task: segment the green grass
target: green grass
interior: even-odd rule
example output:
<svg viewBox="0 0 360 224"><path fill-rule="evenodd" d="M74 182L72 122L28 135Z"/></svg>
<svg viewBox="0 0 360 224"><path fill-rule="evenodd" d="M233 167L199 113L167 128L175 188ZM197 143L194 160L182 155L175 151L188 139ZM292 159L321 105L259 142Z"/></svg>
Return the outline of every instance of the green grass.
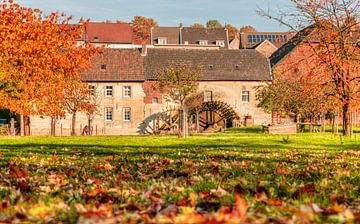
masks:
<svg viewBox="0 0 360 224"><path fill-rule="evenodd" d="M173 222L181 223L185 220L197 223L213 221L225 222L238 219L249 222L286 222L292 220L297 223L308 222L322 222L336 223L346 220L350 222L360 221L360 146L360 135L346 138L326 133L303 133L295 135L270 135L262 133L259 127L250 128L230 129L223 133L204 135L196 135L182 140L174 136L75 137L32 137L0 138L0 170L12 184L10 185L0 179L0 221L29 221L36 222L46 219L50 222L71 222L102 219L111 222ZM249 207L246 214L234 211L240 210L234 203L236 194L240 195Z"/></svg>

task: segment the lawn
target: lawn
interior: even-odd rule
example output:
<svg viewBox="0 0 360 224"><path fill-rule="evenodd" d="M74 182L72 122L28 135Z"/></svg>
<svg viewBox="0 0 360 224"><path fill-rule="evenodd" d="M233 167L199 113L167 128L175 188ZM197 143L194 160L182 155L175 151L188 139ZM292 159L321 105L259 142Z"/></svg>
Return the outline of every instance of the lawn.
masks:
<svg viewBox="0 0 360 224"><path fill-rule="evenodd" d="M186 139L180 139L174 136L98 137L36 137L14 138L0 137L0 222L91 223L101 222L106 223L234 223L327 223L360 222L360 140L357 135L351 138L345 138L327 133L304 133L296 135L272 135L264 134L257 128L230 129L225 133L192 136Z"/></svg>

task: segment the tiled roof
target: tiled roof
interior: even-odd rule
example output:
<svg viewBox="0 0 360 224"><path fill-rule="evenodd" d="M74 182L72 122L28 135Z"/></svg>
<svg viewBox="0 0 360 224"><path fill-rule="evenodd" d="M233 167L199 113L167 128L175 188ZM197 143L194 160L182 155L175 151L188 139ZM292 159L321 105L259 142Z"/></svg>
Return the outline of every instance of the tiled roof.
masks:
<svg viewBox="0 0 360 224"><path fill-rule="evenodd" d="M314 28L311 26L308 27L302 30L292 37L287 43L282 46L276 51L274 52L270 58L270 60L271 66L275 66L277 64L282 60L289 54L298 46L304 41L305 37L306 37L314 31Z"/></svg>
<svg viewBox="0 0 360 224"><path fill-rule="evenodd" d="M154 27L152 30L152 42L154 45L158 44L158 39L162 37L163 38L167 38L167 44L179 44L180 42L180 28L178 27Z"/></svg>
<svg viewBox="0 0 360 224"><path fill-rule="evenodd" d="M144 81L143 58L139 53L139 50L135 49L107 49L100 55L95 57L92 62L90 67L87 71L82 74L82 80L85 81Z"/></svg>
<svg viewBox="0 0 360 224"><path fill-rule="evenodd" d="M91 22L86 24L86 36L88 41L92 43L126 43L131 44L133 39L132 30L130 24L126 23L99 23Z"/></svg>
<svg viewBox="0 0 360 224"><path fill-rule="evenodd" d="M148 49L148 55L144 58L145 79L150 80L154 80L157 73L168 66L172 63L181 62L179 61L191 63L194 67L201 66L203 70L201 80L206 81L250 81L271 80L271 75L269 62L265 57L255 50L201 50L179 49L155 49Z"/></svg>
<svg viewBox="0 0 360 224"><path fill-rule="evenodd" d="M228 41L227 32L225 28L198 28L184 27L181 29L182 43L184 45L186 41L189 44L199 44L200 39L201 40L207 40L209 45L215 45L217 40L224 40L225 42L225 48L228 48Z"/></svg>
<svg viewBox="0 0 360 224"><path fill-rule="evenodd" d="M319 43L321 36L327 35L328 34L324 34L320 35L316 30L315 26L313 25L312 25L307 27L300 31L294 36L285 44L275 52L274 52L270 58L271 64L271 66L275 66L279 63L285 58L301 44L305 42L306 43ZM360 39L360 32L356 30L357 31L354 31L352 36L349 40L350 42L357 43Z"/></svg>

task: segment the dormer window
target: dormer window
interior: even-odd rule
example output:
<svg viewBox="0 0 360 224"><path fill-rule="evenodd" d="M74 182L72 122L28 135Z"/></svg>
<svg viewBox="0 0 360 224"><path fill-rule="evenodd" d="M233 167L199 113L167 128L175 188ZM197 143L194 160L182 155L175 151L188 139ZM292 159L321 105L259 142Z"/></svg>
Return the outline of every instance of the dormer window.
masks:
<svg viewBox="0 0 360 224"><path fill-rule="evenodd" d="M216 45L222 47L226 46L225 45L225 41L223 40L216 40Z"/></svg>
<svg viewBox="0 0 360 224"><path fill-rule="evenodd" d="M184 41L185 46L186 45L189 45L189 42L188 41Z"/></svg>
<svg viewBox="0 0 360 224"><path fill-rule="evenodd" d="M107 67L106 64L101 64L101 70L106 70Z"/></svg>
<svg viewBox="0 0 360 224"><path fill-rule="evenodd" d="M165 37L159 37L158 40L158 44L161 45L167 45L167 38Z"/></svg>
<svg viewBox="0 0 360 224"><path fill-rule="evenodd" d="M93 40L95 41L99 41L99 37L94 37Z"/></svg>
<svg viewBox="0 0 360 224"><path fill-rule="evenodd" d="M209 64L208 66L209 70L213 70L213 64Z"/></svg>
<svg viewBox="0 0 360 224"><path fill-rule="evenodd" d="M208 40L200 40L199 43L199 45L208 45Z"/></svg>
<svg viewBox="0 0 360 224"><path fill-rule="evenodd" d="M240 68L240 67L237 63L235 66L235 70L239 70Z"/></svg>

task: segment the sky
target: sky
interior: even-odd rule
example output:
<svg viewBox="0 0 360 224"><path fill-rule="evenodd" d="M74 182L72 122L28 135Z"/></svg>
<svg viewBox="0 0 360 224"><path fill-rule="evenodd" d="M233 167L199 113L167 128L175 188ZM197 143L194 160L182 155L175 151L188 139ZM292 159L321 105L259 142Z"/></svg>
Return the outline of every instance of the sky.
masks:
<svg viewBox="0 0 360 224"><path fill-rule="evenodd" d="M139 15L155 19L160 26L177 26L182 23L186 26L195 23L200 23L204 24L210 19L216 19L223 24L226 23L239 27L246 25L252 25L259 31L287 31L286 27L280 25L276 22L261 16L257 15L256 10L260 8L266 10L276 11L289 9L289 0L193 0L100 0L14 0L21 5L33 8L38 8L47 13L56 11L63 12L74 17L74 23L82 17L91 21L104 21L109 20L114 21L118 20L130 22L134 16Z"/></svg>

